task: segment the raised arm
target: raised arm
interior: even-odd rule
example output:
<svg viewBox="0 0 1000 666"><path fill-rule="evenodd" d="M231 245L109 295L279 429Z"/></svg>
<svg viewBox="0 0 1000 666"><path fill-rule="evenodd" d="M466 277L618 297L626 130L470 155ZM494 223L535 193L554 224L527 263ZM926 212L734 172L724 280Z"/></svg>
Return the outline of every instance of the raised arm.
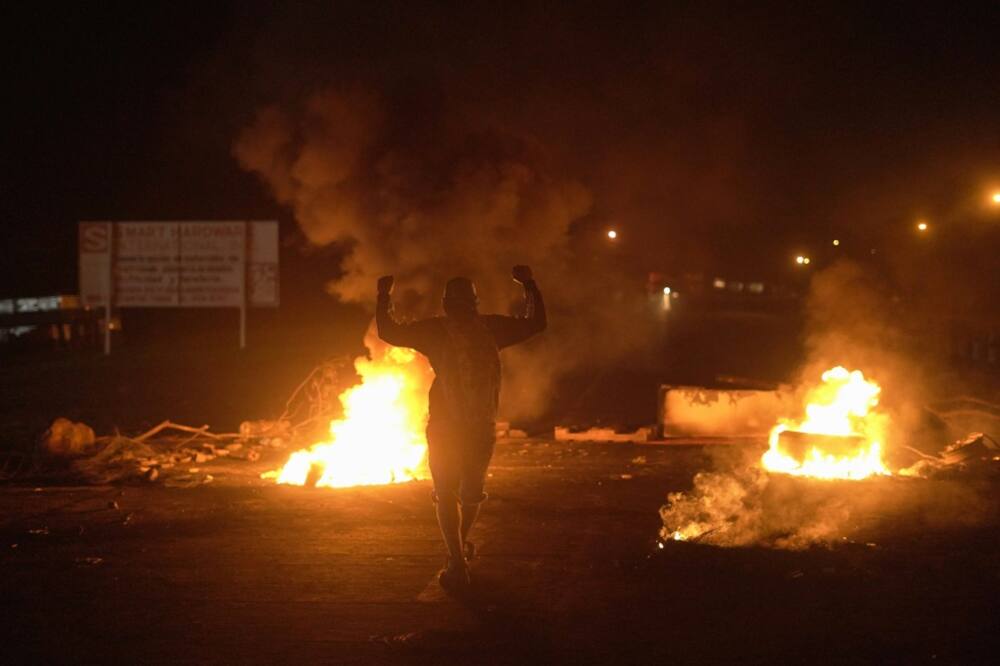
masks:
<svg viewBox="0 0 1000 666"><path fill-rule="evenodd" d="M493 332L499 348L503 348L522 342L545 329L547 325L546 311L543 298L533 278L531 269L526 266L515 266L512 272L513 279L523 285L525 296L525 317L517 317L493 316L487 320Z"/></svg>

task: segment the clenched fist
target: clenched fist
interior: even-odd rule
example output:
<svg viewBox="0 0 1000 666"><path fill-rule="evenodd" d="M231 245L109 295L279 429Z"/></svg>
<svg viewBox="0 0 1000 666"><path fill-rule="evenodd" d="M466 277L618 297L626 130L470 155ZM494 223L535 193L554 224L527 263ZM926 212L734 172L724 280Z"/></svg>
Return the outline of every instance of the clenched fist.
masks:
<svg viewBox="0 0 1000 666"><path fill-rule="evenodd" d="M523 285L527 282L532 280L533 278L532 272L530 267L525 265L515 265L512 270L512 276L515 281Z"/></svg>
<svg viewBox="0 0 1000 666"><path fill-rule="evenodd" d="M387 275L379 278L377 283L378 295L390 295L394 284L394 277L391 275Z"/></svg>

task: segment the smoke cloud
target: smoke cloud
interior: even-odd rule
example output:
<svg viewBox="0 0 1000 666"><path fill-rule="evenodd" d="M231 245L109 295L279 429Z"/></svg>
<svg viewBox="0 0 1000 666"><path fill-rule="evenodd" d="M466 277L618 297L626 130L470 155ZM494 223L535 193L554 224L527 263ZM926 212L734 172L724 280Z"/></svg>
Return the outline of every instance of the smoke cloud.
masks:
<svg viewBox="0 0 1000 666"><path fill-rule="evenodd" d="M235 142L234 154L242 167L259 175L280 202L291 207L306 238L316 246L338 245L344 250L339 276L328 283L330 293L344 302L373 306L376 280L382 274L396 275L397 312L414 317L438 312L442 286L448 278L464 274L477 282L483 311L514 313L522 295L510 277L510 266L521 263L532 265L550 311L550 331L543 339L505 354L504 415L515 418L535 416L546 407L551 386L561 373L581 363L613 359L642 342L641 327L621 325L633 304L605 299L622 277L610 278L591 248L574 240L573 229L592 209L592 197L588 189L556 168L540 141L474 114L462 113L439 102L376 95L365 90L330 88L313 93L293 105L261 109Z"/></svg>

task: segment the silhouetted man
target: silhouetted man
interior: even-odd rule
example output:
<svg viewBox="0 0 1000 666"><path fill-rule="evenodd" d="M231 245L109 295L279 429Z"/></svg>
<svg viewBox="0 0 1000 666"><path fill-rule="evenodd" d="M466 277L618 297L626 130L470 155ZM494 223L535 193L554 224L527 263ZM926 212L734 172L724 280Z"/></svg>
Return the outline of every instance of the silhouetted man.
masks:
<svg viewBox="0 0 1000 666"><path fill-rule="evenodd" d="M474 284L468 278L456 277L447 282L443 299L444 317L434 317L410 323L399 323L393 318L390 294L395 280L391 275L379 278L376 321L380 338L389 344L413 348L428 358L436 376L429 393L428 448L438 521L450 557L439 579L446 589L460 589L469 583L468 559L474 555L474 547L466 539L486 496L484 489L485 476L494 449L495 423L500 387L500 349L522 342L546 327L546 316L542 297L527 266L514 266L511 276L525 288L526 314L523 318L478 314L478 299Z"/></svg>

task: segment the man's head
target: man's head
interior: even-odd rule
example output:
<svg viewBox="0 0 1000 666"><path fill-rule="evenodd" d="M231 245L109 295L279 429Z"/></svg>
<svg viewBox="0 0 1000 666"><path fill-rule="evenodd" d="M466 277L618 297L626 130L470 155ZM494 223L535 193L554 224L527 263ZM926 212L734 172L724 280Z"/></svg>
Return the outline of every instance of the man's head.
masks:
<svg viewBox="0 0 1000 666"><path fill-rule="evenodd" d="M470 279L463 277L456 277L449 280L446 284L443 299L443 305L446 315L454 317L469 317L477 314L478 298L474 284Z"/></svg>

